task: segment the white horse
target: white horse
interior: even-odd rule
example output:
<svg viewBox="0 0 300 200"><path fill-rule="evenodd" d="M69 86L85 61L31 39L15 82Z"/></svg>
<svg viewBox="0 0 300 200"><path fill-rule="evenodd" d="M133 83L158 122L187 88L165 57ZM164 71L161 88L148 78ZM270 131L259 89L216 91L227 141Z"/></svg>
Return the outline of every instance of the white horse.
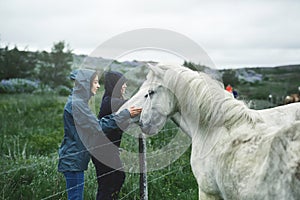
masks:
<svg viewBox="0 0 300 200"><path fill-rule="evenodd" d="M205 73L192 71L185 67L173 65L150 66L150 70L146 80L138 91L120 110L133 105L144 107L139 120L142 129L145 134L155 134L162 128L169 117L177 123L183 131L192 138L191 166L199 187L199 199L204 200L211 199L248 200L272 199L285 200L293 200L300 199L300 103L291 104L274 108L262 110L251 110L241 101L234 99L232 95L225 90L223 84L211 78Z"/></svg>

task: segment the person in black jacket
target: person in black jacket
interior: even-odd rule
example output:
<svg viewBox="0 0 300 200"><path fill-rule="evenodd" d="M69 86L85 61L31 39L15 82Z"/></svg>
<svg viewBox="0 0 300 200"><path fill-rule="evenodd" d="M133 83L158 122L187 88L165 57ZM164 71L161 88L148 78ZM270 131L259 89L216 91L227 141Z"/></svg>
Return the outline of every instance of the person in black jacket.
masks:
<svg viewBox="0 0 300 200"><path fill-rule="evenodd" d="M109 132L105 132L106 135L111 142L111 151L109 156L114 164L114 166L109 166L105 164L96 158L92 156L92 160L94 164L96 171L98 186L97 196L96 199L99 200L113 200L118 199L118 194L124 182L125 178L125 173L123 170L123 166L120 158L119 151L123 130L114 130ZM126 101L123 97L123 95L126 89L126 79L120 72L110 71L105 73L105 83L104 81L105 92L103 96L98 117L100 119L117 111Z"/></svg>

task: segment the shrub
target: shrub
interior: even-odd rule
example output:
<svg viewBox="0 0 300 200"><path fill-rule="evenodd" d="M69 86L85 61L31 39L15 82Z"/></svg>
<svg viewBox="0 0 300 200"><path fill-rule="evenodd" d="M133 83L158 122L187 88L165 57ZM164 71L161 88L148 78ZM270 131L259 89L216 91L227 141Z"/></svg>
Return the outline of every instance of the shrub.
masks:
<svg viewBox="0 0 300 200"><path fill-rule="evenodd" d="M49 86L44 84L40 84L38 88L32 93L37 94L54 94L54 90Z"/></svg>
<svg viewBox="0 0 300 200"><path fill-rule="evenodd" d="M34 90L38 88L38 82L32 81L27 79L13 78L15 79L3 80L1 81L0 86L0 93L30 93L34 91Z"/></svg>
<svg viewBox="0 0 300 200"><path fill-rule="evenodd" d="M30 139L28 143L28 147L30 152L35 152L40 155L46 155L50 153L51 153L57 149L58 149L60 142L61 141L63 136L61 130L57 130L59 131L55 131L48 134L34 134L30 136Z"/></svg>
<svg viewBox="0 0 300 200"><path fill-rule="evenodd" d="M56 90L57 94L61 96L66 96L70 95L70 90L71 92L70 88L67 87L63 85L61 85L57 87Z"/></svg>

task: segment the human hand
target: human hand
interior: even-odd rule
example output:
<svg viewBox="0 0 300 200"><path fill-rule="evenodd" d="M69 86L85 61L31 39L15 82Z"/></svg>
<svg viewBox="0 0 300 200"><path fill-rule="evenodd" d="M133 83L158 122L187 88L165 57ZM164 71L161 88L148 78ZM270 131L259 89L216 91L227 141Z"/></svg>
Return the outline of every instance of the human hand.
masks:
<svg viewBox="0 0 300 200"><path fill-rule="evenodd" d="M132 117L134 117L138 115L142 112L142 108L137 108L133 106L132 105L129 109L130 115Z"/></svg>

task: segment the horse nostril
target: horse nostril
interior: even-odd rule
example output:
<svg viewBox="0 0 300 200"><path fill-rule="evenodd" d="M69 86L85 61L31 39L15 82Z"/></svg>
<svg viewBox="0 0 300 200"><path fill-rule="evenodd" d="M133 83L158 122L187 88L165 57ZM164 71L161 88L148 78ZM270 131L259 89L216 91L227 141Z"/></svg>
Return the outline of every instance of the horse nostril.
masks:
<svg viewBox="0 0 300 200"><path fill-rule="evenodd" d="M151 130L151 127L146 125L141 125L140 127L142 132L146 134L149 134Z"/></svg>
<svg viewBox="0 0 300 200"><path fill-rule="evenodd" d="M143 127L143 123L141 119L138 124L139 124L139 126Z"/></svg>

